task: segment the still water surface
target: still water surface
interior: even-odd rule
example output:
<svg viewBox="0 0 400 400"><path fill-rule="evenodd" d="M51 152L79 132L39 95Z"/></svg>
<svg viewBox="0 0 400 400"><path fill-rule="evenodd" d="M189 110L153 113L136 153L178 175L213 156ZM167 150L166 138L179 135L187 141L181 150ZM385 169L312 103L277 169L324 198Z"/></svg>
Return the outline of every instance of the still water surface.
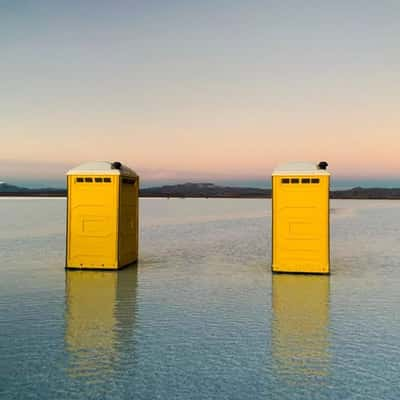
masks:
<svg viewBox="0 0 400 400"><path fill-rule="evenodd" d="M270 271L271 205L267 200L145 199L141 201L141 244L139 265L118 272L64 271L65 233L65 199L0 199L0 399L7 399L384 399L400 399L400 201L332 201L332 276L272 275Z"/></svg>

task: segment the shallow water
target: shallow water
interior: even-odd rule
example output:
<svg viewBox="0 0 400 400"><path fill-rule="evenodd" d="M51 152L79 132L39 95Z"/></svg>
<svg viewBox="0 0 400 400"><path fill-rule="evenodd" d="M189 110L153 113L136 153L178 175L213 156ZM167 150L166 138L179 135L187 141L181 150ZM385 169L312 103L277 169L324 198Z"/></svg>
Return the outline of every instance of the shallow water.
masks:
<svg viewBox="0 0 400 400"><path fill-rule="evenodd" d="M64 271L65 231L65 199L0 199L0 399L353 399L398 399L400 395L399 381L400 337L400 201L332 200L332 276L272 275L270 271L270 235L271 213L270 202L265 200L179 199L141 199L141 229L140 260L137 266L117 272Z"/></svg>

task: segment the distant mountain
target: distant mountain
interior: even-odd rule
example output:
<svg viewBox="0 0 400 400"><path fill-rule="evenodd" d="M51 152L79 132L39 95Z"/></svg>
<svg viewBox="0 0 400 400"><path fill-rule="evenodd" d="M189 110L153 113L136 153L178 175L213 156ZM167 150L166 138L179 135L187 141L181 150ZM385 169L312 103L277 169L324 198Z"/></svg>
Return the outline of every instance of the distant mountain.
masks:
<svg viewBox="0 0 400 400"><path fill-rule="evenodd" d="M259 188L245 187L219 186L212 183L183 183L185 184L168 185L157 187L144 188L140 189L140 197L179 198L271 198L272 190ZM400 199L400 188L368 188L357 187L347 190L341 190L331 191L330 197L334 199ZM47 188L33 189L11 185L0 181L0 196L48 197L65 197L67 193L66 189Z"/></svg>
<svg viewBox="0 0 400 400"><path fill-rule="evenodd" d="M368 188L356 187L351 189L345 190L341 190L331 191L330 196L333 199L381 199L396 200L400 199L400 188Z"/></svg>
<svg viewBox="0 0 400 400"><path fill-rule="evenodd" d="M157 187L144 188L140 190L140 195L143 197L216 197L223 197L234 198L238 197L242 198L269 197L271 196L271 190L269 189L242 187L218 186L212 183L183 183L185 184L168 185Z"/></svg>
<svg viewBox="0 0 400 400"><path fill-rule="evenodd" d="M11 192L22 192L29 191L29 189L24 187L21 187L13 185L8 184L4 182L0 182L0 192L6 193Z"/></svg>
<svg viewBox="0 0 400 400"><path fill-rule="evenodd" d="M66 196L66 189L46 188L42 188L32 189L8 184L4 182L0 182L0 196L6 196L4 195L15 196L46 196L59 197Z"/></svg>

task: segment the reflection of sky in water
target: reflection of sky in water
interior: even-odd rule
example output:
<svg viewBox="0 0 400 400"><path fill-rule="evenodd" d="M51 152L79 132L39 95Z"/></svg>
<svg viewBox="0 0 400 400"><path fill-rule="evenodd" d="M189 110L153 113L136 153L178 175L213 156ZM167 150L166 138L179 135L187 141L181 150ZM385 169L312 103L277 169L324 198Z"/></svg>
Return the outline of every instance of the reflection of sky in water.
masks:
<svg viewBox="0 0 400 400"><path fill-rule="evenodd" d="M65 200L22 200L0 199L0 263L2 274L0 281L0 398L83 399L97 398L240 399L399 399L400 393L398 386L400 347L400 320L398 314L400 275L400 201L332 201L332 276L325 277L270 275L270 200L141 200L141 249L139 266L116 273L64 271Z"/></svg>

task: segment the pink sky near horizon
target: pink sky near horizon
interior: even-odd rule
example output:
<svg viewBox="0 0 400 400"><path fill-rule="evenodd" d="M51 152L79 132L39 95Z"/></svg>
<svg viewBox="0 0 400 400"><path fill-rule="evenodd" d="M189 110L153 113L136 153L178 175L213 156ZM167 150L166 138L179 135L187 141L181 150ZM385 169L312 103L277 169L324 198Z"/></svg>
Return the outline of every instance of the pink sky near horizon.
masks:
<svg viewBox="0 0 400 400"><path fill-rule="evenodd" d="M58 177L67 169L82 162L93 160L121 160L143 174L146 179L205 178L255 178L269 175L276 165L289 161L311 161L328 160L332 173L342 177L391 177L399 175L400 167L400 137L397 133L397 128L400 124L400 117L393 116L391 120L380 118L375 114L358 115L352 118L345 114L341 116L336 113L322 117L315 121L292 113L271 115L268 119L260 109L256 117L255 112L242 115L234 112L226 112L223 118L202 120L200 115L181 116L179 121L161 121L157 124L143 122L139 125L136 120L120 121L95 121L85 122L83 127L72 130L62 118L60 129L47 121L29 126L30 136L26 136L26 126L20 129L10 128L15 132L2 142L1 174L19 176L24 175L50 177ZM38 141L39 131L43 139ZM130 128L136 124L138 128Z"/></svg>

